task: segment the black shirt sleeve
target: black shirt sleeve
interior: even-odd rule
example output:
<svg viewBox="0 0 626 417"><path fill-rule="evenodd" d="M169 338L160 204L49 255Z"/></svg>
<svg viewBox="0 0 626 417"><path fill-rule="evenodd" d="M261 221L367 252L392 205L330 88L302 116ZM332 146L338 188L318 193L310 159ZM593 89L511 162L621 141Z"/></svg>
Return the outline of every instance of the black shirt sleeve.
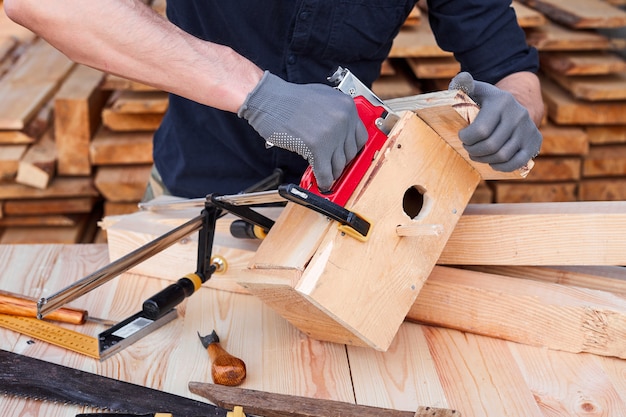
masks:
<svg viewBox="0 0 626 417"><path fill-rule="evenodd" d="M429 20L438 44L442 49L452 52L461 65L461 70L469 72L475 79L493 83L514 72L525 71L537 72L539 67L537 50L527 44L524 31L517 22L516 16L509 0L428 0Z"/></svg>

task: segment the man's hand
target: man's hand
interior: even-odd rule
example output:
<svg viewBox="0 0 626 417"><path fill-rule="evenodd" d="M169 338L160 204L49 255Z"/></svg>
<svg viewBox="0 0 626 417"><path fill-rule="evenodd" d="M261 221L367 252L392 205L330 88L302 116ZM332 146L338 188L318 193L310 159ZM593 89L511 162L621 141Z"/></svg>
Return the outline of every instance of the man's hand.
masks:
<svg viewBox="0 0 626 417"><path fill-rule="evenodd" d="M274 145L297 153L305 158L312 167L319 189L326 190L330 188L333 181L339 177L345 167L365 144L368 138L367 130L359 118L353 98L329 86L321 84L296 84L287 82L266 71L258 85L248 96L238 112L239 117L244 118L266 141L270 146Z"/></svg>
<svg viewBox="0 0 626 417"><path fill-rule="evenodd" d="M521 105L512 94L488 83L473 80L472 76L468 72L463 72L454 77L449 85L449 89L460 89L467 93L481 108L475 119L470 125L459 132L459 136L472 160L490 164L495 170L509 172L523 167L538 154L542 143L542 136L526 108Z"/></svg>

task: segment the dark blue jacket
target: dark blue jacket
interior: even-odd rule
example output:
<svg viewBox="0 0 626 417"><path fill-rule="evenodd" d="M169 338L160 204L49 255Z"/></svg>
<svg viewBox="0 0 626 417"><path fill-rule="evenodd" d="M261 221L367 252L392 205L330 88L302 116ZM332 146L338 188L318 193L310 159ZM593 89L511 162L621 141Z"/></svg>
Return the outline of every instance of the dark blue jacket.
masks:
<svg viewBox="0 0 626 417"><path fill-rule="evenodd" d="M322 83L340 65L349 69L368 86L378 77L382 61L386 58L396 35L416 0L173 0L167 2L167 14L170 21L197 37L229 46L262 68L294 83ZM265 149L265 142L245 121L234 114L207 107L171 94L168 111L154 138L154 162L166 186L172 194L183 197L203 197L210 193L236 193L265 178L277 167L283 168L287 174L286 182L298 183L306 165L305 160L297 154L277 148ZM430 0L429 5L431 24L441 48L454 52L464 71L468 71L477 79L494 83L507 74L522 70L537 71L537 52L527 46L524 33L518 26L509 2L501 0Z"/></svg>

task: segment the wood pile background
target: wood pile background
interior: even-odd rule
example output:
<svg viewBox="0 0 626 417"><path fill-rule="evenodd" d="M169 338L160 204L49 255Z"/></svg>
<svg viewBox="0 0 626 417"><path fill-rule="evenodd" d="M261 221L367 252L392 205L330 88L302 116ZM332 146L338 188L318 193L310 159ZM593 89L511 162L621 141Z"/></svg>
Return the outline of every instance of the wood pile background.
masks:
<svg viewBox="0 0 626 417"><path fill-rule="evenodd" d="M104 216L134 212L144 191L152 161L152 135L167 108L166 93L73 63L45 42L12 22L0 11L0 223L0 243L79 243L105 240L96 223ZM542 67L542 86L547 113L543 126L544 143L533 172L523 181L484 181L474 195L472 203L558 202L626 200L626 21L625 0L520 0L513 3L529 43L539 48ZM427 10L416 8L397 38L373 91L383 98L401 97L445 89L460 68L452 56L437 46L427 21ZM165 0L154 0L151 5L163 14Z"/></svg>

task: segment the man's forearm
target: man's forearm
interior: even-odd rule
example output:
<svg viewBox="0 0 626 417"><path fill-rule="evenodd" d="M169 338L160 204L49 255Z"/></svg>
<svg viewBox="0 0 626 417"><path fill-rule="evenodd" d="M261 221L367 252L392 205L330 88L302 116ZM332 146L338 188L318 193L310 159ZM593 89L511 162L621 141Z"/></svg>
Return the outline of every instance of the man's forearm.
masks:
<svg viewBox="0 0 626 417"><path fill-rule="evenodd" d="M36 33L76 62L153 86L209 106L235 113L261 77L263 71L248 60L237 54L230 48L200 40L184 32L137 0L57 0L52 4L39 0L4 0L4 7L9 17Z"/></svg>
<svg viewBox="0 0 626 417"><path fill-rule="evenodd" d="M510 92L516 98L519 103L527 109L531 118L537 127L541 125L544 114L544 104L541 93L541 86L538 78L534 73L528 72L518 72L509 75L498 82L496 86L501 89Z"/></svg>

